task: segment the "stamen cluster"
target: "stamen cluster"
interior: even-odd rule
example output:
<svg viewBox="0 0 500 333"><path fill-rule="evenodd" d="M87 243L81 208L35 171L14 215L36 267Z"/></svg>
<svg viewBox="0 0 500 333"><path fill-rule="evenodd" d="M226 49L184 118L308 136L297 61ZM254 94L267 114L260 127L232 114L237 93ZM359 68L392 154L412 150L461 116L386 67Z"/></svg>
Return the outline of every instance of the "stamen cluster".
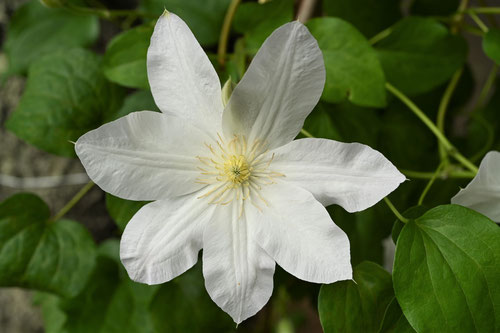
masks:
<svg viewBox="0 0 500 333"><path fill-rule="evenodd" d="M197 158L203 165L197 168L201 171L201 177L197 178L196 182L202 184L206 184L205 192L197 198L209 198L209 204L217 204L226 205L235 200L240 204L240 217L243 211L244 201L248 201L261 210L260 203L268 205L267 201L263 198L260 192L262 186L274 184L276 177L283 177L283 174L270 170L269 168L274 157L274 154L268 154L267 145L261 140L255 140L250 146L244 136L235 135L231 140L227 142L218 133L218 140L215 141L215 145L204 143L209 152L208 156L197 156Z"/></svg>

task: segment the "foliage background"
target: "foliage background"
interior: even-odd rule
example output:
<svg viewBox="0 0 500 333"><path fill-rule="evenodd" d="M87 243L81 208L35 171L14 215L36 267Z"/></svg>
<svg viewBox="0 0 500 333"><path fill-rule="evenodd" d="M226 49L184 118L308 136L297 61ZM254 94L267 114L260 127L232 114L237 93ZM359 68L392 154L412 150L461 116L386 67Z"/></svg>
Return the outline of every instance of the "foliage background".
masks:
<svg viewBox="0 0 500 333"><path fill-rule="evenodd" d="M347 102L338 103L344 96L342 91L332 94L324 100L338 104L321 103L306 123L305 128L315 135L349 142L356 141L368 144L382 152L400 168L430 170L437 165L437 146L434 136L401 104L389 99L389 106L383 109L377 108L383 105L375 96L370 100L368 96L373 92L351 90L350 98L357 106ZM24 178L28 177L75 174L84 172L77 160L46 153L21 140L5 129L5 122L17 106L26 82L22 70L8 78L0 88L0 174ZM243 323L238 331L321 332L316 305L320 286L303 282L278 269L275 278L275 289L271 302L255 317ZM480 37L464 33L468 47L468 62L448 112L450 137L468 157L484 147L486 138L481 123L470 121L470 115L493 63L483 52ZM368 260L380 263L390 270L392 266L390 233L395 220L383 202L366 212L350 215L339 209L331 209L333 220L349 234L352 244L353 265ZM230 56L229 71L222 74L237 76L242 74L236 36L245 36L245 53L254 54L265 37L276 27L293 18L293 6L278 7L274 10L256 13L266 18L263 25L250 16L240 13L235 19L230 46L236 53ZM19 289L1 289L0 290L0 332L43 332L40 310L32 305L31 294ZM86 226L98 244L109 238L118 239L121 227L109 217L104 192L94 188L65 216ZM394 5L378 6L354 12L340 6L335 7L325 4L324 11L331 15L347 18L369 39L397 20L399 14L393 10ZM165 288L160 293L157 310L169 313L168 302L161 302L161 298L177 299L177 303L186 306L180 313L190 314L189 298L197 300L198 295L188 293L202 281L200 270L182 278L177 289L187 288L187 294L177 295L176 290ZM448 0L439 2L416 0L401 2L402 14L415 13L433 15L444 15L453 12L459 1ZM47 202L52 212L57 212L82 185L69 185L43 189L33 189L27 184L18 184L37 194ZM422 86L425 93L413 90L414 99L433 119L449 75L443 81L429 89L436 78L432 77ZM446 181L438 180L425 201L429 207L449 203L449 199L468 180ZM406 183L391 198L399 208L409 207L415 203L427 181L414 180ZM194 14L188 24L215 59L216 46L219 24L199 25ZM0 15L2 51L0 55L0 73L8 69L3 46L5 41L6 27L14 12L24 1L5 0L0 3ZM99 37L90 48L101 54L105 52L107 43L122 30L117 24L101 19ZM128 87L125 93L130 94L133 88L147 88L147 82L142 77L130 82L117 71L113 71L113 60L106 59L110 62L106 76ZM117 275L124 282L128 278L115 267L111 254L103 260L100 281L115 281ZM212 304L199 303L201 315L209 327L214 324L213 318L225 315ZM23 190L18 187L5 186L5 176L0 191L0 201ZM160 13L163 6L160 1L144 1L140 8ZM136 3L131 1L105 1L109 8L133 8ZM208 9L217 22L223 20L225 7ZM114 315L113 319L124 320L128 314L126 309ZM139 106L128 105L129 109L142 109L146 99L139 98ZM373 5L377 1L357 0L361 6ZM185 14L199 13L199 8L187 8ZM488 6L500 6L500 1L488 0ZM500 97L494 94L490 108L494 107ZM384 260L383 243L389 248ZM482 1L472 1L471 5L484 5ZM108 244L103 251L111 251L113 244ZM181 317L176 319L189 324L189 319ZM171 0L170 4L174 6L182 0ZM40 297L37 303L51 301ZM372 107L361 107L368 100ZM467 25L475 24L467 17ZM185 13L176 11L182 18ZM109 327L102 332L112 331ZM168 9L170 1L165 0ZM122 288L128 288L126 282ZM81 320L87 320L84 314Z"/></svg>

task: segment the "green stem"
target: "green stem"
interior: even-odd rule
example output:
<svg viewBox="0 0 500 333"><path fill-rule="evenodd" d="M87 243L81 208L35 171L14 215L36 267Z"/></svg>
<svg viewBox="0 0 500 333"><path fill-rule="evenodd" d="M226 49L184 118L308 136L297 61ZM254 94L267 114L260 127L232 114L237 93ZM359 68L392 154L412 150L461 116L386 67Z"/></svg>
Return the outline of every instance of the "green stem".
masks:
<svg viewBox="0 0 500 333"><path fill-rule="evenodd" d="M144 17L157 18L157 16L151 13L141 12L134 10L115 10L94 8L84 7L77 6L70 3L67 3L64 8L69 10L75 13L80 14L95 15L101 18L109 20L113 18L127 16L139 16Z"/></svg>
<svg viewBox="0 0 500 333"><path fill-rule="evenodd" d="M488 28L485 23L484 23L474 11L472 11L468 13L469 15L481 30L485 33L487 33L489 29Z"/></svg>
<svg viewBox="0 0 500 333"><path fill-rule="evenodd" d="M417 179L430 179L434 176L434 172L425 172L409 170L405 170L401 169L400 172L401 172L406 176L410 178ZM473 179L476 174L475 172L469 171L447 171L442 173L442 175L446 178L460 178Z"/></svg>
<svg viewBox="0 0 500 333"><path fill-rule="evenodd" d="M241 1L242 0L232 0L229 6L224 19L219 39L218 49L217 56L218 61L221 66L224 66L225 64L227 49L227 45L229 37L231 25L236 11Z"/></svg>
<svg viewBox="0 0 500 333"><path fill-rule="evenodd" d="M474 26L466 24L463 24L462 26L463 30L477 36L483 36L484 34L484 32L480 29Z"/></svg>
<svg viewBox="0 0 500 333"><path fill-rule="evenodd" d="M473 12L477 14L500 14L500 7L477 7L473 8L470 8L466 10L463 10L462 13L466 13L468 14L471 12Z"/></svg>
<svg viewBox="0 0 500 333"><path fill-rule="evenodd" d="M498 65L494 64L484 85L480 93L478 100L474 109L476 110L481 107L483 107L490 91L493 85L497 75L498 71Z"/></svg>
<svg viewBox="0 0 500 333"><path fill-rule="evenodd" d="M437 127L441 133L445 133L444 129L445 115L451 98L464 69L461 68L455 72L446 89L442 97L438 110L437 119L436 123ZM448 164L448 157L445 149L440 141L438 141L439 147L439 151L441 159L445 164Z"/></svg>
<svg viewBox="0 0 500 333"><path fill-rule="evenodd" d="M376 35L369 39L369 43L372 45L376 44L378 42L383 39L384 39L390 35L393 31L393 27L391 26L387 28L376 34Z"/></svg>
<svg viewBox="0 0 500 333"><path fill-rule="evenodd" d="M401 92L393 86L390 83L386 82L386 89L403 102L435 135L449 155L450 155L458 161L464 166L477 174L478 168L458 151L449 141L444 135L437 127L427 116L424 112L417 107L412 101Z"/></svg>
<svg viewBox="0 0 500 333"><path fill-rule="evenodd" d="M442 168L446 165L442 162L433 174L423 191L418 201L418 205L422 205L425 198L428 192L432 186Z"/></svg>
<svg viewBox="0 0 500 333"><path fill-rule="evenodd" d="M494 16L490 14L488 14L487 17L489 24L493 27L497 27L497 25ZM485 0L479 0L479 5L482 7L487 7L487 4Z"/></svg>
<svg viewBox="0 0 500 333"><path fill-rule="evenodd" d="M385 201L387 205L394 214L400 221L404 223L408 223L409 221L408 219L402 216L402 215L396 208L388 198L389 197L384 197L384 201Z"/></svg>
<svg viewBox="0 0 500 333"><path fill-rule="evenodd" d="M451 150L453 147L451 144L443 134L430 119L426 116L424 112L417 107L412 101L396 88L386 81L386 89L390 92L406 105L434 134L447 150Z"/></svg>
<svg viewBox="0 0 500 333"><path fill-rule="evenodd" d="M94 185L95 184L91 181L85 185L58 213L57 212L51 220L52 222L56 222L57 221L61 218L72 208Z"/></svg>
<svg viewBox="0 0 500 333"><path fill-rule="evenodd" d="M463 21L464 12L466 9L468 5L469 0L461 0L461 1L458 7L457 12L453 17L453 20L451 28L451 32L455 34L458 33L459 28L461 24Z"/></svg>
<svg viewBox="0 0 500 333"><path fill-rule="evenodd" d="M312 134L303 128L302 128L300 132L301 133L305 136L309 138L315 138Z"/></svg>

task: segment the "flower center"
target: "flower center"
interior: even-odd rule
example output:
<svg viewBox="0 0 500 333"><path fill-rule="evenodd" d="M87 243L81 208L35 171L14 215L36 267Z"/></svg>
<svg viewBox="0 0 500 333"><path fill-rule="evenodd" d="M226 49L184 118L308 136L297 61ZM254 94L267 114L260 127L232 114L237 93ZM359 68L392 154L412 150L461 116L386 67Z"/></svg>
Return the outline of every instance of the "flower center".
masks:
<svg viewBox="0 0 500 333"><path fill-rule="evenodd" d="M242 155L231 155L224 163L224 172L228 180L234 184L235 186L240 185L248 180L251 174L246 158Z"/></svg>
<svg viewBox="0 0 500 333"><path fill-rule="evenodd" d="M201 172L201 177L197 178L197 183L207 185L202 191L203 194L197 198L210 198L209 203L225 205L236 200L240 205L240 217L242 213L244 202L248 201L260 209L262 203L267 205L267 201L262 196L260 192L263 186L270 185L275 183L275 178L284 176L283 174L270 170L269 168L274 156L269 154L266 146L262 140L255 140L250 146L244 136L234 136L233 140L225 141L218 133L218 139L214 145L204 143L208 149L207 156L196 156L202 165L198 168Z"/></svg>

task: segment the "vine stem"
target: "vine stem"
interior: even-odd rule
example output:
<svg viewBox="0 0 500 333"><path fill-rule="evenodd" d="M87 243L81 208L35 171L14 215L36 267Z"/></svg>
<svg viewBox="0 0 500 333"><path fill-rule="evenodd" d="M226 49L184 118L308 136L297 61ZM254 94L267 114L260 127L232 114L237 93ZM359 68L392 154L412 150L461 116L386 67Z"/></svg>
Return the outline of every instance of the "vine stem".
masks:
<svg viewBox="0 0 500 333"><path fill-rule="evenodd" d="M441 170L445 165L445 164L443 161L437 168L424 189L418 201L418 205L422 205L425 198L428 192L432 186L436 179L438 175Z"/></svg>
<svg viewBox="0 0 500 333"><path fill-rule="evenodd" d="M242 0L232 0L225 15L219 39L217 57L218 61L221 66L225 65L227 49L227 45L229 37L231 25L236 11L241 1Z"/></svg>
<svg viewBox="0 0 500 333"><path fill-rule="evenodd" d="M461 24L463 20L464 12L468 6L469 0L461 0L458 7L457 12L453 17L453 21L451 29L452 33L457 33Z"/></svg>
<svg viewBox="0 0 500 333"><path fill-rule="evenodd" d="M384 200L387 205L394 214L400 221L404 223L408 223L409 221L408 219L403 216L402 215L396 208L392 203L388 197L384 197Z"/></svg>
<svg viewBox="0 0 500 333"><path fill-rule="evenodd" d="M468 13L469 15L477 25L482 31L482 32L487 33L489 29L488 28L486 25L479 17L474 11L472 11Z"/></svg>
<svg viewBox="0 0 500 333"><path fill-rule="evenodd" d="M455 72L446 89L442 97L438 110L437 119L436 123L437 127L441 133L445 133L444 128L445 115L452 95L455 90L464 68L461 68ZM448 163L448 156L444 147L442 143L438 140L439 147L439 151L441 159L447 166Z"/></svg>
<svg viewBox="0 0 500 333"><path fill-rule="evenodd" d="M466 9L460 12L462 13L466 13L468 14L472 12L473 12L477 14L500 14L500 7L475 7L467 9Z"/></svg>
<svg viewBox="0 0 500 333"><path fill-rule="evenodd" d="M312 134L303 128L302 128L300 132L301 133L305 136L309 138L315 138Z"/></svg>
<svg viewBox="0 0 500 333"><path fill-rule="evenodd" d="M493 85L497 75L498 71L498 65L494 64L484 85L480 93L475 109L482 107L483 107L487 97Z"/></svg>
<svg viewBox="0 0 500 333"><path fill-rule="evenodd" d="M450 155L458 161L464 166L473 172L477 174L478 168L458 151L449 141L433 122L427 117L423 111L419 108L405 95L396 88L390 84L391 83L386 82L386 89L390 92L406 105L433 133L442 144L442 145L449 155Z"/></svg>
<svg viewBox="0 0 500 333"><path fill-rule="evenodd" d="M64 8L75 13L82 14L86 14L95 15L101 18L109 20L116 17L131 16L140 16L144 17L157 18L157 16L151 13L141 12L134 10L115 10L95 8L90 8L77 6L70 3L67 3Z"/></svg>
<svg viewBox="0 0 500 333"><path fill-rule="evenodd" d="M420 179L430 179L434 176L434 172L425 172L409 170L400 169L399 171L409 178ZM476 174L475 172L467 171L449 171L443 174L449 178L473 178Z"/></svg>
<svg viewBox="0 0 500 333"><path fill-rule="evenodd" d="M59 212L55 214L51 221L54 222L58 220L64 216L75 204L79 202L84 195L94 186L94 182L90 181L90 182L80 189L80 191L62 208Z"/></svg>
<svg viewBox="0 0 500 333"><path fill-rule="evenodd" d="M373 45L384 39L390 35L393 31L393 27L391 26L381 31L371 38L370 37L369 42L372 46Z"/></svg>

